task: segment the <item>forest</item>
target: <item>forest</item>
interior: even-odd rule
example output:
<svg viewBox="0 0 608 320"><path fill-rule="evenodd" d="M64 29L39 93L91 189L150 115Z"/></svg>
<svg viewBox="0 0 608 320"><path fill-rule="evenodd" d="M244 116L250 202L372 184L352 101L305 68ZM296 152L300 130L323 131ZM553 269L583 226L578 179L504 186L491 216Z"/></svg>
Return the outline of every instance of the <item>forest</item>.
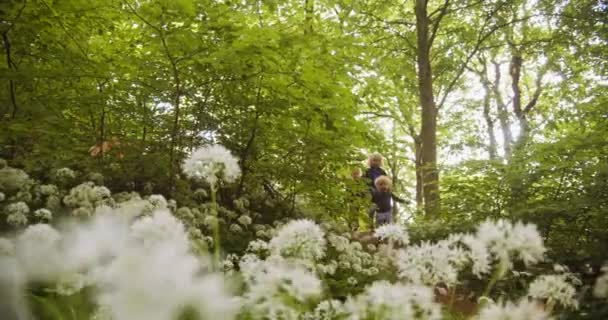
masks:
<svg viewBox="0 0 608 320"><path fill-rule="evenodd" d="M545 319L608 319L608 1L597 0L0 0L1 57L0 62L0 319L99 320L220 320ZM373 172L382 172L383 186Z"/></svg>

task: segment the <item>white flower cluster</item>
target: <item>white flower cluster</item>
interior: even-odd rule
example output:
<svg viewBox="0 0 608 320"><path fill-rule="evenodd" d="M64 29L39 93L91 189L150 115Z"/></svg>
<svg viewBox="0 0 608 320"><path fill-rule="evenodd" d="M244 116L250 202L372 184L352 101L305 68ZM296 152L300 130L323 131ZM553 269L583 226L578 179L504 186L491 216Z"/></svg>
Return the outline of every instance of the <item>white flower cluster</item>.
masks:
<svg viewBox="0 0 608 320"><path fill-rule="evenodd" d="M416 284L435 285L441 283L451 286L458 282L458 273L465 265L467 261L467 257L466 252L459 247L455 245L457 238L440 241L434 244L427 242L423 242L418 245L409 247L398 253L397 261L398 273L400 278L412 283Z"/></svg>
<svg viewBox="0 0 608 320"><path fill-rule="evenodd" d="M190 244L182 224L166 210L157 211L151 216L144 217L131 222L136 213L125 215L106 207L100 207L91 221L69 226L62 234L45 223L31 226L15 239L14 262L16 275L28 281L41 281L45 283L55 283L52 291L66 295L74 294L87 286L96 286L95 303L102 307L111 318L119 320L140 319L165 320L175 318L186 308L191 308L203 318L233 319L239 307L235 300L228 294L221 276L204 272L210 268L205 259L194 255L190 249ZM3 251L11 252L7 241L1 241Z"/></svg>
<svg viewBox="0 0 608 320"><path fill-rule="evenodd" d="M91 182L85 182L71 189L68 195L64 196L63 202L69 207L73 208L72 214L76 216L90 216L93 212L95 207L102 205L113 205L114 201L111 197L111 193L109 189L104 186L96 186Z"/></svg>
<svg viewBox="0 0 608 320"><path fill-rule="evenodd" d="M184 161L183 166L184 172L188 175L194 178L201 178L206 180L210 185L215 186L220 178L227 182L233 182L240 176L241 172L237 159L224 147L220 145L209 145L211 146L202 147L196 150Z"/></svg>
<svg viewBox="0 0 608 320"><path fill-rule="evenodd" d="M247 249L248 252L256 253L257 254L261 254L265 253L269 250L268 243L262 240L258 239L255 240L250 242L249 243Z"/></svg>
<svg viewBox="0 0 608 320"><path fill-rule="evenodd" d="M567 274L561 274L559 275L543 275L534 280L529 286L528 295L535 298L547 301L547 304L553 305L555 302L567 308L578 309L578 302L575 298L576 290L573 285L567 281L569 277Z"/></svg>
<svg viewBox="0 0 608 320"><path fill-rule="evenodd" d="M345 319L348 315L343 305L340 301L336 300L324 300L317 305L314 311L306 313L302 316L302 320L324 320Z"/></svg>
<svg viewBox="0 0 608 320"><path fill-rule="evenodd" d="M278 256L272 256L266 260L261 260L253 255L245 255L241 260L240 265L241 271L246 281L248 289L244 295L243 312L250 315L252 319L299 319L302 310L298 309L298 305L302 305L319 297L322 292L321 281L312 273L301 266L293 264ZM284 303L287 301L293 301L293 303Z"/></svg>
<svg viewBox="0 0 608 320"><path fill-rule="evenodd" d="M290 222L286 225L279 229L275 237L271 239L269 246L272 254L288 257L312 261L316 261L324 257L326 243L323 232L319 226L312 221L303 219L304 220L295 220Z"/></svg>
<svg viewBox="0 0 608 320"><path fill-rule="evenodd" d="M29 177L27 173L22 170L6 166L7 167L0 168L0 192L4 192L6 196L9 196L20 191L24 191L28 189L32 183L32 181Z"/></svg>
<svg viewBox="0 0 608 320"><path fill-rule="evenodd" d="M493 261L498 261L503 271L506 271L512 267L512 262L515 257L520 258L527 266L543 260L545 251L542 238L535 225L518 222L514 224L506 220L499 220L495 222L488 220L478 226L477 231L474 235L466 235L462 237L462 241L470 250L469 256L473 264L473 273L480 277L489 272Z"/></svg>
<svg viewBox="0 0 608 320"><path fill-rule="evenodd" d="M9 204L5 207L5 211L7 215L7 223L12 226L16 227L23 226L27 225L28 221L28 217L27 216L30 211L28 205L24 202L17 202Z"/></svg>
<svg viewBox="0 0 608 320"><path fill-rule="evenodd" d="M441 306L434 302L434 294L431 288L417 285L392 284L385 281L377 281L367 288L364 293L354 298L349 298L344 307L350 315L347 319L357 320L358 319L424 319L428 320L437 319L441 319Z"/></svg>
<svg viewBox="0 0 608 320"><path fill-rule="evenodd" d="M476 319L483 320L495 319L506 320L546 320L551 319L550 315L546 312L542 306L534 302L531 302L525 299L523 299L516 304L509 302L504 305L494 304L490 304L482 309Z"/></svg>
<svg viewBox="0 0 608 320"><path fill-rule="evenodd" d="M387 240L390 242L397 244L405 245L409 243L409 236L403 227L397 224L386 224L376 228L374 236L382 240Z"/></svg>
<svg viewBox="0 0 608 320"><path fill-rule="evenodd" d="M0 192L0 202L4 201L6 197L4 193L2 192Z"/></svg>
<svg viewBox="0 0 608 320"><path fill-rule="evenodd" d="M40 220L47 222L51 220L52 220L52 212L49 210L45 208L42 208L35 211L34 212L34 216Z"/></svg>

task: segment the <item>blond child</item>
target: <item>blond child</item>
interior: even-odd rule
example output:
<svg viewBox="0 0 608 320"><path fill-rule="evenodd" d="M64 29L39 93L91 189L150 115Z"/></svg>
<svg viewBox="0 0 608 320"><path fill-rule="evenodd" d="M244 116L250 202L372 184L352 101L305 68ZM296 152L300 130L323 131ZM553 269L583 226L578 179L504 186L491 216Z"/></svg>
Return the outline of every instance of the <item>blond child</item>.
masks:
<svg viewBox="0 0 608 320"><path fill-rule="evenodd" d="M375 207L376 220L376 226L387 224L392 222L393 201L401 202L405 202L405 201L393 195L392 190L392 181L389 177L385 175L380 175L374 182L375 187L372 191L372 201Z"/></svg>

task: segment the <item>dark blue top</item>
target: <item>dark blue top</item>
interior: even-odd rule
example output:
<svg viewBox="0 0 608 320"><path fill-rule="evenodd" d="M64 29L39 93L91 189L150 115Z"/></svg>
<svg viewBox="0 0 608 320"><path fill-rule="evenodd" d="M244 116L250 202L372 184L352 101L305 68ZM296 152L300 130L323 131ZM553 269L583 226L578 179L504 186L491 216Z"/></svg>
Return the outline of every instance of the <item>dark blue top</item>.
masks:
<svg viewBox="0 0 608 320"><path fill-rule="evenodd" d="M372 192L372 199L373 203L375 203L378 208L378 212L388 212L392 210L392 192L384 192L378 191L374 189Z"/></svg>
<svg viewBox="0 0 608 320"><path fill-rule="evenodd" d="M374 181L380 176L384 175L388 175L387 174L382 168L378 167L371 167L366 170L364 177L368 179L368 183L371 188L375 189Z"/></svg>

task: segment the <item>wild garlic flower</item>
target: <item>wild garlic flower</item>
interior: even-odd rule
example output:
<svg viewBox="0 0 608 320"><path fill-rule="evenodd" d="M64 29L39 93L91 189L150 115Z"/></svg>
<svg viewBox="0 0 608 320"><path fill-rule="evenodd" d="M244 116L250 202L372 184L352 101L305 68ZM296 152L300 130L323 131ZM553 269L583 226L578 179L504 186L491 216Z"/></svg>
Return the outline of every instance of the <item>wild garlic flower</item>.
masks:
<svg viewBox="0 0 608 320"><path fill-rule="evenodd" d="M441 306L434 302L434 294L431 288L417 285L392 284L386 281L376 281L361 294L354 298L349 298L344 306L349 315L347 319L355 320L362 319L424 319L428 320L441 319Z"/></svg>
<svg viewBox="0 0 608 320"><path fill-rule="evenodd" d="M21 227L27 225L28 221L28 219L26 215L20 212L16 212L16 213L9 214L6 220L6 222L10 225L14 227Z"/></svg>
<svg viewBox="0 0 608 320"><path fill-rule="evenodd" d="M54 195L59 193L57 186L56 186L52 184L47 184L43 185L40 185L38 189L41 195L48 196Z"/></svg>
<svg viewBox="0 0 608 320"><path fill-rule="evenodd" d="M240 176L241 172L240 168L238 164L238 159L233 156L230 151L220 145L210 145L195 150L183 163L184 172L191 177L205 179L210 185L215 186L220 178L227 182L233 182Z"/></svg>
<svg viewBox="0 0 608 320"><path fill-rule="evenodd" d="M296 319L302 311L295 307L320 297L322 291L321 281L314 274L299 266L291 264L279 257L270 258L264 261L253 257L244 257L241 261L241 266L247 285L247 290L244 295L244 307L246 311L253 319ZM294 303L286 303L290 300Z"/></svg>
<svg viewBox="0 0 608 320"><path fill-rule="evenodd" d="M314 311L306 313L302 316L302 320L324 320L345 319L348 314L347 313L342 303L338 300L324 300L317 305Z"/></svg>
<svg viewBox="0 0 608 320"><path fill-rule="evenodd" d="M545 251L542 238L535 225L518 222L513 225L509 221L501 219L495 222L488 220L479 225L475 236L477 240L484 244L495 258L500 262L502 266L508 269L512 266L512 261L513 257L519 257L527 266L543 260Z"/></svg>
<svg viewBox="0 0 608 320"><path fill-rule="evenodd" d="M398 276L402 279L415 284L435 285L439 283L443 283L449 286L456 284L458 281L458 276L459 270L466 264L466 253L459 247L455 246L449 241L444 240L434 244L428 242L424 242L418 245L409 247L399 252L397 258Z"/></svg>
<svg viewBox="0 0 608 320"><path fill-rule="evenodd" d="M264 253L268 251L269 250L268 243L262 240L258 239L255 240L250 242L249 243L247 249L248 252L257 253Z"/></svg>
<svg viewBox="0 0 608 320"><path fill-rule="evenodd" d="M252 222L252 218L247 215L241 215L237 220L241 225L246 226L250 225Z"/></svg>
<svg viewBox="0 0 608 320"><path fill-rule="evenodd" d="M239 233L243 232L243 230L240 225L236 224L231 224L229 228L229 230L233 233L239 234Z"/></svg>
<svg viewBox="0 0 608 320"><path fill-rule="evenodd" d="M344 252L348 250L349 248L349 239L345 237L341 236L332 233L327 236L330 245L334 247L336 251L340 252Z"/></svg>
<svg viewBox="0 0 608 320"><path fill-rule="evenodd" d="M7 196L15 193L21 190L26 190L32 183L32 181L28 175L22 170L10 167L6 167L0 168L0 191L4 192Z"/></svg>
<svg viewBox="0 0 608 320"><path fill-rule="evenodd" d="M386 224L379 227L375 230L374 236L382 240L387 240L396 244L400 244L405 245L409 243L409 234L405 231L403 227L397 224Z"/></svg>
<svg viewBox="0 0 608 320"><path fill-rule="evenodd" d="M49 210L45 208L42 208L35 211L34 212L34 216L41 220L43 220L47 222L51 220L52 220L52 212Z"/></svg>
<svg viewBox="0 0 608 320"><path fill-rule="evenodd" d="M154 208L155 209L163 209L167 208L167 201L164 196L163 196L159 194L153 194L148 197L148 201Z"/></svg>
<svg viewBox="0 0 608 320"><path fill-rule="evenodd" d="M146 216L135 221L131 227L131 236L133 240L141 243L144 248L148 249L157 248L161 248L167 243L171 244L173 250L177 249L184 253L189 250L189 241L183 224L167 210L156 210L152 216Z"/></svg>
<svg viewBox="0 0 608 320"><path fill-rule="evenodd" d="M482 309L476 319L483 320L493 319L500 320L546 320L551 319L550 315L546 312L542 306L534 302L531 302L525 299L522 299L516 304L509 302L504 305L494 304L489 304Z"/></svg>
<svg viewBox="0 0 608 320"><path fill-rule="evenodd" d="M608 298L608 264L601 269L603 273L596 281L593 293L596 297L601 298Z"/></svg>
<svg viewBox="0 0 608 320"><path fill-rule="evenodd" d="M316 261L324 257L326 243L323 232L319 226L312 221L311 220L293 220L281 228L278 232L270 241L269 246L272 254L280 255L284 257L289 257L307 260Z"/></svg>
<svg viewBox="0 0 608 320"><path fill-rule="evenodd" d="M577 309L578 307L578 302L576 299L576 290L573 285L567 282L568 276L563 274L561 275L543 275L534 280L529 286L528 295L534 298L545 300L550 304L558 303L564 307L568 308Z"/></svg>
<svg viewBox="0 0 608 320"><path fill-rule="evenodd" d="M28 226L16 239L15 252L21 267L27 276L33 280L46 280L53 279L64 271L66 262L59 249L59 243L62 235L48 224L36 224Z"/></svg>
<svg viewBox="0 0 608 320"><path fill-rule="evenodd" d="M68 207L75 208L72 212L73 215L88 215L92 214L95 207L102 205L112 205L113 203L109 189L103 186L96 186L91 182L85 182L71 189L68 195L64 197L63 201Z"/></svg>

